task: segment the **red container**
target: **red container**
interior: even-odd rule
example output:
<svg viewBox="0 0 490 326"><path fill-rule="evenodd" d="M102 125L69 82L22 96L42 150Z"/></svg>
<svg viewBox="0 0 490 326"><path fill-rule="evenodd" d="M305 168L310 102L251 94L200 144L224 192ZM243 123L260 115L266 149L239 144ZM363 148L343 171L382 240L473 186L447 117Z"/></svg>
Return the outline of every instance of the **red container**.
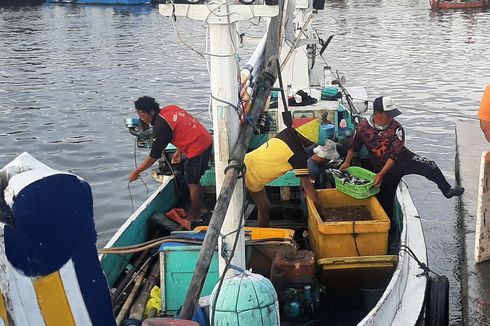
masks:
<svg viewBox="0 0 490 326"><path fill-rule="evenodd" d="M183 320L168 318L162 318L157 317L153 318L149 318L144 320L142 324L142 326L199 326L199 323L195 322L196 321Z"/></svg>
<svg viewBox="0 0 490 326"><path fill-rule="evenodd" d="M288 286L288 284L295 283L311 284L314 282L316 271L315 256L312 251L304 250L290 250L286 252L279 252L274 259L271 269L271 280L278 294L282 293Z"/></svg>

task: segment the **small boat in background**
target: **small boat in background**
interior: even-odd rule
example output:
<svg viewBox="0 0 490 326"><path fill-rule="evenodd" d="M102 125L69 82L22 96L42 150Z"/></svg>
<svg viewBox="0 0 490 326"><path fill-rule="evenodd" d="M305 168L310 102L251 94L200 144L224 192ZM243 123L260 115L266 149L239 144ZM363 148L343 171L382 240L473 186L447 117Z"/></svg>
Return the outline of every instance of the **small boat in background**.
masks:
<svg viewBox="0 0 490 326"><path fill-rule="evenodd" d="M61 3L82 4L93 4L114 5L139 5L150 4L152 0L46 0L46 2L53 3Z"/></svg>
<svg viewBox="0 0 490 326"><path fill-rule="evenodd" d="M429 0L430 4L432 10L447 9L472 9L490 7L490 0L481 0L471 1L473 0L466 1L454 0L456 1L440 0Z"/></svg>

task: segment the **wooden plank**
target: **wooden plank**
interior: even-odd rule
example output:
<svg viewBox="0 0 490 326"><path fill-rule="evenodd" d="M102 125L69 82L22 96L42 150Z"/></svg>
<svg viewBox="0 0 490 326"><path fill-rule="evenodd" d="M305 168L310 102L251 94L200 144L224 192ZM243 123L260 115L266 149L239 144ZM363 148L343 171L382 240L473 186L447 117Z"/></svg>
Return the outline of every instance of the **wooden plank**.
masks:
<svg viewBox="0 0 490 326"><path fill-rule="evenodd" d="M270 220L269 225L270 228L277 228L298 229L302 229L306 228L306 222L302 221L294 220ZM255 227L259 227L259 224L257 220L247 220L246 222L246 226Z"/></svg>
<svg viewBox="0 0 490 326"><path fill-rule="evenodd" d="M476 264L490 259L490 221L486 218L490 218L490 194L489 190L490 182L490 151L486 151L482 153L481 158L478 192L476 226L475 235L475 248L474 255Z"/></svg>

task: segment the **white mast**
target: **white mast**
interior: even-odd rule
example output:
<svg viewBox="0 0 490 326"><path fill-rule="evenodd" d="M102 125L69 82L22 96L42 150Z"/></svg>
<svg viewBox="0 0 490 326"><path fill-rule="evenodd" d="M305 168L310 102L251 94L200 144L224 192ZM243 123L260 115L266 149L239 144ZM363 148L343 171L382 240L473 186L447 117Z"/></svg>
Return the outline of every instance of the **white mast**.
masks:
<svg viewBox="0 0 490 326"><path fill-rule="evenodd" d="M167 16L183 16L197 20L206 21L209 25L209 41L210 47L209 51L211 76L211 87L213 118L216 188L216 193L219 194L225 175L224 171L238 138L240 128L238 114L233 106L238 106L238 97L240 82L239 68L236 55L237 39L236 22L260 16L269 17L277 15L278 11L277 6L232 4L223 0L206 4L170 4L160 5L160 14ZM240 237L233 257L231 261L232 265L245 269L245 255L244 234L243 229L238 235L236 231L240 226L244 200L243 182L241 178L237 183L221 230L221 235L228 235L224 239L220 237L218 244L220 274L223 273L226 262L222 257L229 257L236 237Z"/></svg>
<svg viewBox="0 0 490 326"><path fill-rule="evenodd" d="M280 57L281 71L285 96L287 97L289 92L295 93L299 90L309 91L310 87L310 70L308 66L308 56L307 45L318 42L312 36L311 17L314 13L312 7L312 0L286 0L287 4L286 8L287 12L286 17L295 17L285 21L283 33L285 37L281 38L281 53ZM278 103L278 116L277 114L278 125L277 132L281 131L286 127L282 118L282 112L284 112L284 107L281 98L281 94L278 94L279 98ZM284 43L284 39L292 41Z"/></svg>

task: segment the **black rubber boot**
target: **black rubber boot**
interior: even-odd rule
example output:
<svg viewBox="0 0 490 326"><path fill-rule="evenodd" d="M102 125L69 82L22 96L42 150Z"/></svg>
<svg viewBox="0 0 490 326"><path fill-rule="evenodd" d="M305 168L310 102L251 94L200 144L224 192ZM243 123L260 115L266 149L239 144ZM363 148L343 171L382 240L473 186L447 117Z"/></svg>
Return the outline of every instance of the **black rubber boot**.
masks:
<svg viewBox="0 0 490 326"><path fill-rule="evenodd" d="M460 186L455 186L451 188L445 193L443 193L446 198L451 198L455 196L459 196L463 194L465 190L465 188Z"/></svg>

